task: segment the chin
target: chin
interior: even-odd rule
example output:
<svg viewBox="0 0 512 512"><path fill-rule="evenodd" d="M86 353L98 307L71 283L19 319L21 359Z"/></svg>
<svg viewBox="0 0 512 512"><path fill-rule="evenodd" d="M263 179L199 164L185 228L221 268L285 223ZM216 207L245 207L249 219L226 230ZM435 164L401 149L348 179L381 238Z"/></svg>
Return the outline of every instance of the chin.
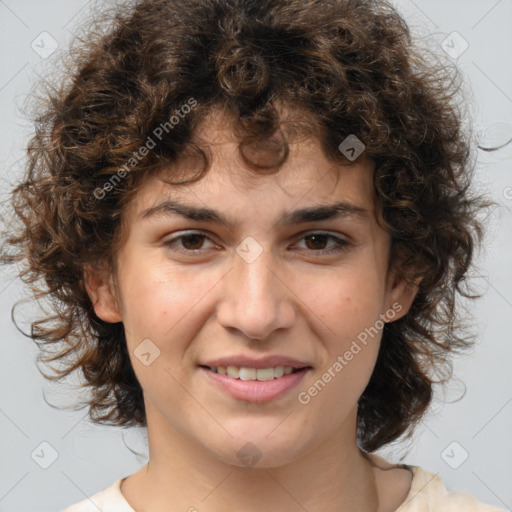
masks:
<svg viewBox="0 0 512 512"><path fill-rule="evenodd" d="M279 435L274 431L271 436L266 435L273 429L265 429L263 435L253 426L253 433L243 436L238 432L227 444L225 439L219 441L222 445L213 447L211 443L206 447L213 456L224 463L242 468L266 469L283 466L293 462L307 451L307 446L300 443L301 434L299 431L295 437L285 430Z"/></svg>

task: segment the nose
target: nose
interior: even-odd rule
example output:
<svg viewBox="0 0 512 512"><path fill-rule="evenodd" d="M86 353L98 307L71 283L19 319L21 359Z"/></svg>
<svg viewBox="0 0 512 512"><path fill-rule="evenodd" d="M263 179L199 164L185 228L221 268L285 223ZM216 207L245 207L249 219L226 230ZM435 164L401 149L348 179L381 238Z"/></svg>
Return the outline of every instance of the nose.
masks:
<svg viewBox="0 0 512 512"><path fill-rule="evenodd" d="M243 258L236 256L232 270L226 276L223 282L222 298L217 310L217 319L224 328L237 331L247 338L255 340L266 340L275 330L290 328L295 321L296 311L293 301L294 293L287 284L285 272L279 272L269 251L264 251L255 261L248 263Z"/></svg>

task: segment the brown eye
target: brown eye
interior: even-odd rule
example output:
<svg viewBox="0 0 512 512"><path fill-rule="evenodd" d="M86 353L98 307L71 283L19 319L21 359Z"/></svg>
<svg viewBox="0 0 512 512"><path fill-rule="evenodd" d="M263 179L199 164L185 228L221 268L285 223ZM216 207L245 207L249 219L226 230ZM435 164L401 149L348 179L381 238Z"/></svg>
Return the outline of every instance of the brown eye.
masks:
<svg viewBox="0 0 512 512"><path fill-rule="evenodd" d="M339 252L346 250L350 243L345 240L328 233L318 232L316 233L311 233L300 239L305 241L306 249L320 255ZM330 239L336 242L334 245L326 249L325 247Z"/></svg>
<svg viewBox="0 0 512 512"><path fill-rule="evenodd" d="M205 237L204 235L193 234L191 235L182 236L181 238L183 241L183 247L184 247L188 250L196 250L200 249L204 241Z"/></svg>
<svg viewBox="0 0 512 512"><path fill-rule="evenodd" d="M186 254L195 254L200 252L203 250L204 240L210 240L208 236L202 233L196 232L198 233L190 233L181 235L173 238L164 242L164 245L174 251L180 252Z"/></svg>
<svg viewBox="0 0 512 512"><path fill-rule="evenodd" d="M309 249L323 249L323 246L326 245L327 241L330 237L328 235L320 234L312 234L314 235L309 235L303 238L308 242L305 243L307 244ZM310 242L310 244L307 243Z"/></svg>

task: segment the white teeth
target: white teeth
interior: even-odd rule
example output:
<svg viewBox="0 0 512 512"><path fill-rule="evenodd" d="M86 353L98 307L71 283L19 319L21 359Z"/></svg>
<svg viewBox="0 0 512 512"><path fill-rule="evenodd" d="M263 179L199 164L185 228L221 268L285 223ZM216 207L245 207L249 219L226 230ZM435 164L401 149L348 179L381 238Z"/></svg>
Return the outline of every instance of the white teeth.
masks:
<svg viewBox="0 0 512 512"><path fill-rule="evenodd" d="M238 379L239 377L239 368L233 366L229 366L225 369L227 370L227 375L230 377Z"/></svg>
<svg viewBox="0 0 512 512"><path fill-rule="evenodd" d="M229 367L215 367L209 368L214 372L234 378L246 381L250 380L267 381L273 380L275 378L279 378L293 372L293 367L285 367L281 366L259 369L244 367L227 366Z"/></svg>
<svg viewBox="0 0 512 512"><path fill-rule="evenodd" d="M273 368L268 368L264 369L257 369L256 372L256 377L258 381L266 381L273 380L275 376L275 373Z"/></svg>
<svg viewBox="0 0 512 512"><path fill-rule="evenodd" d="M285 372L285 368L283 366L279 366L274 368L274 376L275 378L279 378L283 376ZM290 371L290 373L293 371L291 367L288 367Z"/></svg>
<svg viewBox="0 0 512 512"><path fill-rule="evenodd" d="M240 380L255 380L257 377L257 370L254 368L249 368L242 367L239 371L239 376Z"/></svg>

